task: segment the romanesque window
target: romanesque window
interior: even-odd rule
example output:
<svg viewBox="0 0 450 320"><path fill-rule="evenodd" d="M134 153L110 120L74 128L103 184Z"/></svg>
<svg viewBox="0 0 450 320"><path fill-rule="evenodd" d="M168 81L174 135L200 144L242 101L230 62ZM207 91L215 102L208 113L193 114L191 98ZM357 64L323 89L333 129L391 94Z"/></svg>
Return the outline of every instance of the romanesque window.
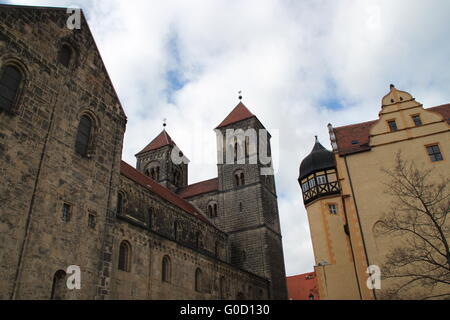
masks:
<svg viewBox="0 0 450 320"><path fill-rule="evenodd" d="M76 139L76 144L75 146L76 152L82 156L87 157L91 157L88 153L89 149L89 146L91 142L91 138L93 127L93 123L92 119L88 116L87 115L83 115L80 120Z"/></svg>
<svg viewBox="0 0 450 320"><path fill-rule="evenodd" d="M131 268L131 248L130 244L126 241L122 241L119 248L119 250L118 269L126 272L130 272Z"/></svg>
<svg viewBox="0 0 450 320"><path fill-rule="evenodd" d="M62 213L61 217L64 222L69 222L71 218L72 208L72 206L70 204L64 203L62 209Z"/></svg>
<svg viewBox="0 0 450 320"><path fill-rule="evenodd" d="M209 219L210 218L214 218L218 217L218 207L217 203L213 202L208 205L208 209L207 210Z"/></svg>
<svg viewBox="0 0 450 320"><path fill-rule="evenodd" d="M202 292L202 285L203 277L201 269L197 268L195 272L195 291L200 292Z"/></svg>
<svg viewBox="0 0 450 320"><path fill-rule="evenodd" d="M22 74L18 68L12 65L7 65L3 70L0 79L0 109L7 111L11 111L13 108L16 102L20 89L23 78Z"/></svg>
<svg viewBox="0 0 450 320"><path fill-rule="evenodd" d="M88 225L91 229L95 229L96 227L96 215L92 212L88 214Z"/></svg>
<svg viewBox="0 0 450 320"><path fill-rule="evenodd" d="M168 256L164 256L162 262L162 281L170 283L171 279L171 264L170 259Z"/></svg>
<svg viewBox="0 0 450 320"><path fill-rule="evenodd" d="M239 170L235 172L234 175L235 186L238 187L245 185L245 176L243 171L241 170Z"/></svg>
<svg viewBox="0 0 450 320"><path fill-rule="evenodd" d="M160 167L158 166L150 169L150 171L147 170L147 175L151 178L156 181L159 181L160 177Z"/></svg>
<svg viewBox="0 0 450 320"><path fill-rule="evenodd" d="M55 273L53 280L51 295L50 299L53 300L63 300L64 298L64 294L66 287L66 272L62 270L60 270Z"/></svg>
<svg viewBox="0 0 450 320"><path fill-rule="evenodd" d="M66 67L69 67L70 65L72 54L72 49L67 45L63 45L59 53L59 57L58 59L61 64Z"/></svg>
<svg viewBox="0 0 450 320"><path fill-rule="evenodd" d="M245 157L247 157L248 159L249 155L249 150L250 142L250 138L246 136L245 139Z"/></svg>
<svg viewBox="0 0 450 320"><path fill-rule="evenodd" d="M427 146L427 151L430 158L432 162L436 162L444 160L438 144L435 145Z"/></svg>

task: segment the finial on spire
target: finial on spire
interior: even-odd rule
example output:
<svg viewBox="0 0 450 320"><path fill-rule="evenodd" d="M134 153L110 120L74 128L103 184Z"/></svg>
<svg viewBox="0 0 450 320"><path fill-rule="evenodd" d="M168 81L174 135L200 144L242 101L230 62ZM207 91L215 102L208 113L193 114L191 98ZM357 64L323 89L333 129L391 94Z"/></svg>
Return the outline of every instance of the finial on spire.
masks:
<svg viewBox="0 0 450 320"><path fill-rule="evenodd" d="M393 85L392 83L390 86L390 89L394 89L395 87L394 83Z"/></svg>
<svg viewBox="0 0 450 320"><path fill-rule="evenodd" d="M316 143L320 142L319 141L317 134L315 137Z"/></svg>
<svg viewBox="0 0 450 320"><path fill-rule="evenodd" d="M164 131L167 125L167 120L165 117L163 120L163 125Z"/></svg>
<svg viewBox="0 0 450 320"><path fill-rule="evenodd" d="M239 93L239 100L242 101L243 97L242 95L242 91L237 92Z"/></svg>

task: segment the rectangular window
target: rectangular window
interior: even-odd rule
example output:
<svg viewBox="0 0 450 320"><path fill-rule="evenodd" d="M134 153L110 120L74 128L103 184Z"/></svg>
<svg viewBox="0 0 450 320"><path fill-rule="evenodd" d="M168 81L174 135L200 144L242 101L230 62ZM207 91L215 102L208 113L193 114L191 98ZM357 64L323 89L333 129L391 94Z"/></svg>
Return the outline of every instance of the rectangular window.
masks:
<svg viewBox="0 0 450 320"><path fill-rule="evenodd" d="M323 176L318 176L317 178L317 182L319 185L323 185L327 183L327 181L326 176L322 175Z"/></svg>
<svg viewBox="0 0 450 320"><path fill-rule="evenodd" d="M309 184L310 188L314 188L316 185L315 180L313 179L309 181Z"/></svg>
<svg viewBox="0 0 450 320"><path fill-rule="evenodd" d="M71 205L64 203L62 209L62 220L66 222L69 222L71 218Z"/></svg>
<svg viewBox="0 0 450 320"><path fill-rule="evenodd" d="M329 213L333 215L336 215L337 213L337 206L334 204L330 204L328 205L329 211Z"/></svg>
<svg viewBox="0 0 450 320"><path fill-rule="evenodd" d="M422 121L420 117L420 115L416 115L412 116L412 119L416 127L422 126Z"/></svg>
<svg viewBox="0 0 450 320"><path fill-rule="evenodd" d="M395 132L398 131L398 128L395 120L390 120L392 121L388 121L389 128L391 132Z"/></svg>
<svg viewBox="0 0 450 320"><path fill-rule="evenodd" d="M92 213L91 212L88 216L88 225L91 229L95 229L96 227L96 215Z"/></svg>
<svg viewBox="0 0 450 320"><path fill-rule="evenodd" d="M432 146L427 146L427 150L428 154L429 155L432 162L436 162L444 160L443 159L443 157L441 153L440 149L438 145L430 145Z"/></svg>
<svg viewBox="0 0 450 320"><path fill-rule="evenodd" d="M304 183L302 186L303 192L307 192L309 190L309 186L308 182Z"/></svg>

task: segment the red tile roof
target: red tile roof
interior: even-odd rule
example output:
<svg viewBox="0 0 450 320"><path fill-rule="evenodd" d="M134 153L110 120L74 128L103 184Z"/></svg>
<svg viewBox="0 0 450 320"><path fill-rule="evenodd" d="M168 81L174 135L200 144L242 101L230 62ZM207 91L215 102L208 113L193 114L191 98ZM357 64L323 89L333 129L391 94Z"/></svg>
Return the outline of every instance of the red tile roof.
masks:
<svg viewBox="0 0 450 320"><path fill-rule="evenodd" d="M254 116L245 105L241 102L233 109L233 110L217 128L225 127L226 126L240 121L254 117Z"/></svg>
<svg viewBox="0 0 450 320"><path fill-rule="evenodd" d="M314 300L319 300L319 294L317 286L317 280L315 272L289 277L286 278L287 283L288 295L289 300L309 300L311 295L314 296Z"/></svg>
<svg viewBox="0 0 450 320"><path fill-rule="evenodd" d="M139 155L143 153L161 148L168 145L174 146L175 144L171 138L165 130L163 130L156 138L141 151L137 154L135 155Z"/></svg>
<svg viewBox="0 0 450 320"><path fill-rule="evenodd" d="M433 107L426 110L437 112L441 114L447 122L449 125L450 123L450 104L447 104L434 107Z"/></svg>
<svg viewBox="0 0 450 320"><path fill-rule="evenodd" d="M369 142L369 138L370 130L377 121L378 120L372 121L357 124L334 128L334 132L336 137L339 153L342 156L364 151L370 150ZM426 109L426 110L440 113L450 125L450 104L433 107Z"/></svg>
<svg viewBox="0 0 450 320"><path fill-rule="evenodd" d="M214 178L209 180L190 185L181 189L177 192L180 197L184 199L188 198L202 194L211 192L218 191L218 182L219 184L218 178Z"/></svg>
<svg viewBox="0 0 450 320"><path fill-rule="evenodd" d="M371 127L378 121L372 121L368 122L335 128L334 130L338 146L339 154L343 156L344 155L370 150L369 143L369 134Z"/></svg>
<svg viewBox="0 0 450 320"><path fill-rule="evenodd" d="M214 226L211 222L200 213L188 202L169 190L148 177L144 175L134 168L125 162L123 160L121 163L121 174L137 183L143 187L151 191L167 201L178 207L184 211L196 217L200 220L207 223L212 226Z"/></svg>

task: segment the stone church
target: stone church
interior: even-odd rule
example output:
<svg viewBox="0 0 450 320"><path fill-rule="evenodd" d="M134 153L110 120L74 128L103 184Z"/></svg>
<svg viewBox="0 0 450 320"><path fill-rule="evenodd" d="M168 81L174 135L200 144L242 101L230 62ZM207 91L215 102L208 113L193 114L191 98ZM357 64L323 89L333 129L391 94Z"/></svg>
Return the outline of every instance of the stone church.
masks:
<svg viewBox="0 0 450 320"><path fill-rule="evenodd" d="M259 164L218 162L218 178L188 186L188 161L165 129L136 155L136 168L122 161L122 148L127 119L101 58L85 18L81 12L81 28L68 29L67 21L70 15L66 9L0 5L0 176L0 299L237 299L287 299L285 271L274 176L262 176ZM264 129L263 125L241 102L216 129L216 133L224 133L229 129ZM69 287L73 275L78 276L79 287ZM183 159L179 164L172 161L174 153ZM70 266L79 268L79 273L71 273Z"/></svg>

